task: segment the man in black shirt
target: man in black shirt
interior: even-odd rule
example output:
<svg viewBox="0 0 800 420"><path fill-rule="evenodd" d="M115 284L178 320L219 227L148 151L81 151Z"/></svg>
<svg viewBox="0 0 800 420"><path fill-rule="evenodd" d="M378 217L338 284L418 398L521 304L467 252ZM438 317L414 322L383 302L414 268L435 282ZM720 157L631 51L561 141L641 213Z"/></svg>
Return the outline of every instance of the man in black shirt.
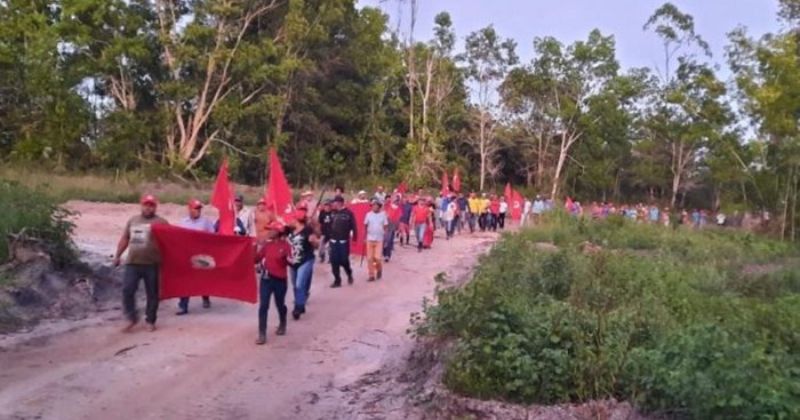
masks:
<svg viewBox="0 0 800 420"><path fill-rule="evenodd" d="M330 239L330 231L332 220L332 209L331 211L332 200L328 199L323 204L318 216L318 220L322 241L319 250L319 254L320 262L324 263Z"/></svg>
<svg viewBox="0 0 800 420"><path fill-rule="evenodd" d="M333 288L341 287L340 268L343 268L348 277L348 282L351 286L353 283L352 271L349 258L351 237L356 237L357 229L357 225L354 214L348 209L344 207L344 198L338 195L333 202L333 210L331 214L331 219L328 238L330 246L330 261L332 265L334 279L334 283L330 286Z"/></svg>

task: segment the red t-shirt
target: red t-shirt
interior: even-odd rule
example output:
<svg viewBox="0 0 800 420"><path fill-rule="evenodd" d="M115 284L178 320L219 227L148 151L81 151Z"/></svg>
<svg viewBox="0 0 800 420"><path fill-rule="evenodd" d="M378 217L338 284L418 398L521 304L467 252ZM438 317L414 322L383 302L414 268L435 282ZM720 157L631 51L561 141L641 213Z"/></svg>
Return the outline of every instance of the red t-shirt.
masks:
<svg viewBox="0 0 800 420"><path fill-rule="evenodd" d="M287 268L289 264L288 259L291 253L291 248L288 242L284 240L274 240L265 242L261 251L262 262L270 277L282 280L287 280Z"/></svg>
<svg viewBox="0 0 800 420"><path fill-rule="evenodd" d="M386 206L386 210L387 216L390 222L395 223L399 223L402 211L400 206L393 203Z"/></svg>
<svg viewBox="0 0 800 420"><path fill-rule="evenodd" d="M497 215L499 214L500 206L500 201L498 200L492 200L490 204L490 210L492 214Z"/></svg>
<svg viewBox="0 0 800 420"><path fill-rule="evenodd" d="M430 213L430 208L427 206L422 206L416 205L413 211L413 218L415 223L418 224L427 223Z"/></svg>

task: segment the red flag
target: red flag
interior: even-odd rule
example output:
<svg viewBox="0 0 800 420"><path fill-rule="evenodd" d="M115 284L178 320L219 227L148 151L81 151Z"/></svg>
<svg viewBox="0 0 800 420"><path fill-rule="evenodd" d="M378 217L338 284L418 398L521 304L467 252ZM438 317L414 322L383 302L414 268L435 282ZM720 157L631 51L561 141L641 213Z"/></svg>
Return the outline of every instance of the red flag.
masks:
<svg viewBox="0 0 800 420"><path fill-rule="evenodd" d="M507 183L505 187L504 196L506 200L507 203L511 203L512 199L513 199L512 190L510 183Z"/></svg>
<svg viewBox="0 0 800 420"><path fill-rule="evenodd" d="M219 212L219 233L223 235L234 235L234 229L235 219L233 197L228 179L228 166L227 159L224 159L219 169L211 199L211 205L215 207Z"/></svg>
<svg viewBox="0 0 800 420"><path fill-rule="evenodd" d="M574 207L574 202L568 195L565 201L565 209L570 213L573 211Z"/></svg>
<svg viewBox="0 0 800 420"><path fill-rule="evenodd" d="M160 300L189 296L213 296L234 299L252 303L257 303L257 293L255 280L253 243L251 238L239 236L226 236L181 228L164 224L152 226L154 237L158 244L162 259L160 267L161 278L160 283Z"/></svg>
<svg viewBox="0 0 800 420"><path fill-rule="evenodd" d="M407 191L407 186L405 182L406 181L401 181L396 190L400 194L405 194Z"/></svg>
<svg viewBox="0 0 800 420"><path fill-rule="evenodd" d="M445 195L449 194L450 190L449 186L449 182L446 170L443 172L441 184L442 183L441 195Z"/></svg>
<svg viewBox="0 0 800 420"><path fill-rule="evenodd" d="M512 199L510 203L511 211L511 219L517 221L521 220L522 213L524 204L524 199L520 193L516 190L512 190Z"/></svg>
<svg viewBox="0 0 800 420"><path fill-rule="evenodd" d="M364 225L365 218L368 212L371 211L371 204L367 203L358 203L354 204L349 204L348 207L353 214L357 225L357 236L351 241L350 246L351 254L365 256L366 254L366 228Z"/></svg>
<svg viewBox="0 0 800 420"><path fill-rule="evenodd" d="M278 216L289 214L293 209L293 205L291 189L288 183L278 157L277 153L274 148L270 148L269 155L269 174L266 191L265 198L268 208L272 208Z"/></svg>
<svg viewBox="0 0 800 420"><path fill-rule="evenodd" d="M453 180L452 182L453 186L453 190L456 192L461 192L461 180L458 172L458 168L455 168L453 176Z"/></svg>

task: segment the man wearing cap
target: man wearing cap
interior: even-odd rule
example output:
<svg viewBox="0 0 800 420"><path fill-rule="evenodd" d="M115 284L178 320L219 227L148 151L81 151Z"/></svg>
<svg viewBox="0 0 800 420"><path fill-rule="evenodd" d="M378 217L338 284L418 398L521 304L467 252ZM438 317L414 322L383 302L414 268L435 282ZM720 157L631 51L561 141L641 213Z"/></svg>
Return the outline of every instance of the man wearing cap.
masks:
<svg viewBox="0 0 800 420"><path fill-rule="evenodd" d="M412 219L414 226L414 230L417 241L417 246L418 252L421 252L424 247L424 240L425 232L429 225L433 225L433 216L429 202L424 197L418 197L417 205L413 208Z"/></svg>
<svg viewBox="0 0 800 420"><path fill-rule="evenodd" d="M297 203L296 208L302 208L307 211L308 215L314 215L314 203L312 203L313 197L313 191L309 190L305 190L301 195L301 200Z"/></svg>
<svg viewBox="0 0 800 420"><path fill-rule="evenodd" d="M252 213L253 225L254 229L250 232L250 236L254 236L258 242L266 239L269 226L275 219L274 213L267 208L266 200L262 198L257 203L255 209Z"/></svg>
<svg viewBox="0 0 800 420"><path fill-rule="evenodd" d="M330 238L330 260L334 278L334 283L330 286L333 288L341 287L340 269L343 268L348 277L348 282L351 286L353 283L352 271L349 258L351 238L357 238L357 225L353 212L344 207L344 199L340 196L336 196L333 202L333 209L331 217Z"/></svg>
<svg viewBox="0 0 800 420"><path fill-rule="evenodd" d="M369 203L369 200L367 200L367 195L366 191L362 190L361 190L357 193L357 197L356 197L351 200L351 204L354 204Z"/></svg>
<svg viewBox="0 0 800 420"><path fill-rule="evenodd" d="M381 257L384 239L388 225L388 219L386 214L382 209L381 202L376 199L372 201L372 210L365 216L364 225L366 231L368 269L369 275L368 281L380 280L382 276L382 268Z"/></svg>
<svg viewBox="0 0 800 420"><path fill-rule="evenodd" d="M115 267L121 264L121 256L127 250L123 284L123 307L124 313L129 322L123 331L128 332L136 325L139 319L135 299L140 280L144 281L146 297L146 320L149 331L154 331L159 301L158 266L160 262L160 254L156 243L151 233L151 224L168 224L166 220L156 215L157 199L152 195L147 194L141 198L141 214L131 218L127 223L123 234L119 241L113 262Z"/></svg>
<svg viewBox="0 0 800 420"><path fill-rule="evenodd" d="M405 243L407 246L410 242L410 234L411 218L414 206L415 200L412 196L406 196L401 205L401 209L399 223L399 235L401 247Z"/></svg>
<svg viewBox="0 0 800 420"><path fill-rule="evenodd" d="M181 227L192 230L212 233L215 231L214 224L208 219L201 215L203 205L199 200L191 199L188 204L188 216L183 219L180 223ZM188 313L189 297L181 297L178 304L179 310L175 315L184 315ZM210 308L210 296L203 296L203 308Z"/></svg>
<svg viewBox="0 0 800 420"><path fill-rule="evenodd" d="M469 214L468 215L468 223L471 234L475 231L476 224L481 213L481 200L476 193L472 192L468 201Z"/></svg>
<svg viewBox="0 0 800 420"><path fill-rule="evenodd" d="M287 322L287 308L285 300L288 289L288 271L291 254L291 248L289 244L283 237L285 226L277 221L272 221L267 228L265 239L259 246L256 259L264 269L261 273L259 284L258 337L255 344L262 345L266 343L267 319L270 297L274 296L275 305L279 316L279 325L276 331L276 335L285 335Z"/></svg>
<svg viewBox="0 0 800 420"><path fill-rule="evenodd" d="M394 245L395 236L399 225L402 213L402 206L399 194L395 194L393 198L386 203L384 210L388 219L388 225L386 235L384 236L383 251L384 262L389 262L392 256Z"/></svg>

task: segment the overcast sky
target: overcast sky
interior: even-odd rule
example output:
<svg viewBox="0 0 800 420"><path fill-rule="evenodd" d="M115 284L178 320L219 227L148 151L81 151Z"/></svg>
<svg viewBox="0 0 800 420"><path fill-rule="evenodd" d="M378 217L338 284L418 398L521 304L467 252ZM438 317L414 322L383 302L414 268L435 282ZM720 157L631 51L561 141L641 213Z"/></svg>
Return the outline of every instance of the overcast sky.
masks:
<svg viewBox="0 0 800 420"><path fill-rule="evenodd" d="M658 41L653 35L643 32L642 27L646 20L665 1L661 0L418 0L418 22L415 37L419 40L431 39L434 15L442 11L449 11L462 48L465 35L492 23L501 36L513 38L518 42L518 53L523 63L529 62L532 55L532 40L537 36L554 36L565 43L586 38L591 29L598 28L605 34L612 34L616 37L618 57L624 67L660 66L663 54ZM713 61L721 64L722 74L727 75L724 53L726 34L738 25L745 25L753 36L780 29L777 17L777 0L673 0L683 12L694 15L697 32L711 45L714 54ZM360 0L361 5L379 6L393 17L392 25L396 25L398 14L397 0ZM402 24L407 32L409 16L407 6L402 15Z"/></svg>

